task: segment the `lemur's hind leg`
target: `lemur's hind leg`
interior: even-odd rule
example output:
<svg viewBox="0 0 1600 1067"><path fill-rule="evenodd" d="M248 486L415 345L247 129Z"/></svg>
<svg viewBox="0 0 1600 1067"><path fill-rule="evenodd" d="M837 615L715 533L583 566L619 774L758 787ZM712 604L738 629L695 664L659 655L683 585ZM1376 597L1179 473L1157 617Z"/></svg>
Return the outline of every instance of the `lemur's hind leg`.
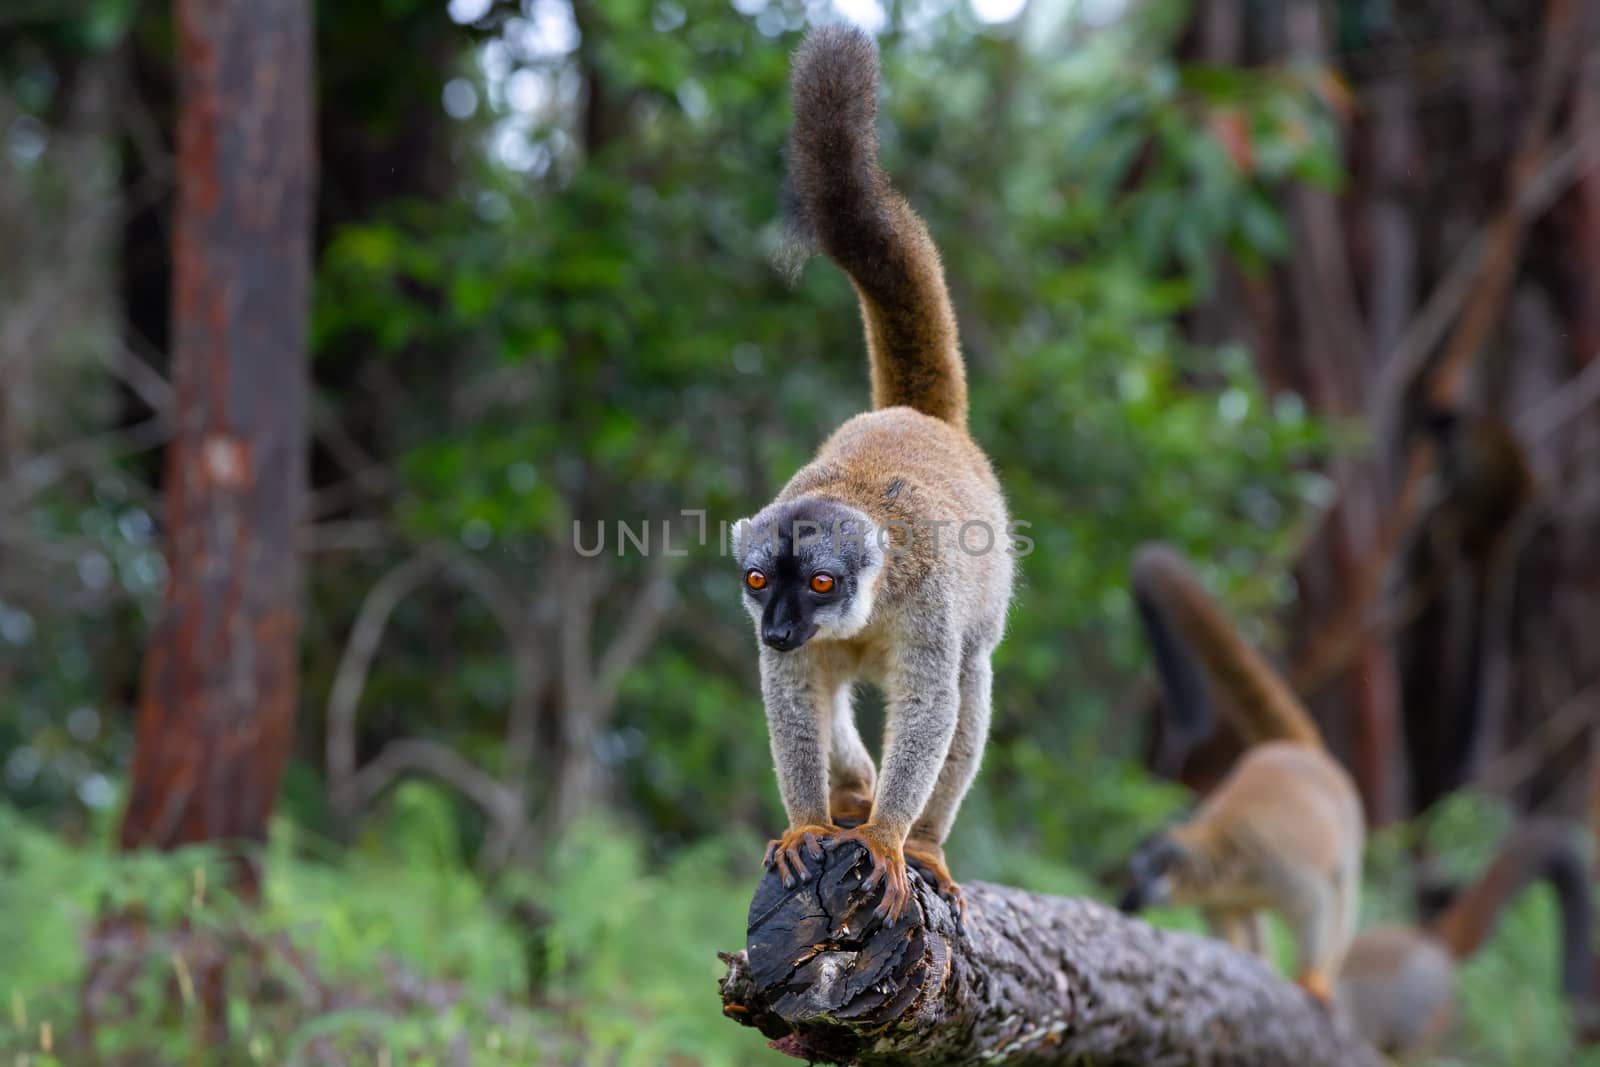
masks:
<svg viewBox="0 0 1600 1067"><path fill-rule="evenodd" d="M1245 917L1247 947L1253 954L1264 959L1268 958L1269 947L1268 928L1268 917L1265 911L1257 909L1248 913Z"/></svg>
<svg viewBox="0 0 1600 1067"><path fill-rule="evenodd" d="M876 782L875 765L855 725L853 711L851 685L844 685L834 697L831 728L829 808L832 822L843 827L853 827L870 818Z"/></svg>
<svg viewBox="0 0 1600 1067"><path fill-rule="evenodd" d="M1261 911L1218 907L1205 909L1205 918L1213 936L1235 947L1259 956L1265 956L1264 915Z"/></svg>

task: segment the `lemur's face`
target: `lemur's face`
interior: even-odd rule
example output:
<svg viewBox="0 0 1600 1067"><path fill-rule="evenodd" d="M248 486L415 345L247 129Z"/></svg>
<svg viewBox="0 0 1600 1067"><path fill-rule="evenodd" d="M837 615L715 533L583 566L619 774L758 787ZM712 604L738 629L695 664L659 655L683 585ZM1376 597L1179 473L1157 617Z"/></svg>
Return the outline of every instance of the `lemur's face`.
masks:
<svg viewBox="0 0 1600 1067"><path fill-rule="evenodd" d="M1182 866L1186 855L1181 845L1165 834L1161 834L1147 840L1135 850L1128 863L1131 886L1120 903L1120 908L1125 914L1172 902L1175 876Z"/></svg>
<svg viewBox="0 0 1600 1067"><path fill-rule="evenodd" d="M733 552L739 563L745 605L757 625L762 643L782 653L799 648L814 637L841 639L855 635L865 626L871 611L876 579L883 566L883 554L874 524L860 511L832 501L803 498L771 506L753 518L740 521L733 529Z"/></svg>

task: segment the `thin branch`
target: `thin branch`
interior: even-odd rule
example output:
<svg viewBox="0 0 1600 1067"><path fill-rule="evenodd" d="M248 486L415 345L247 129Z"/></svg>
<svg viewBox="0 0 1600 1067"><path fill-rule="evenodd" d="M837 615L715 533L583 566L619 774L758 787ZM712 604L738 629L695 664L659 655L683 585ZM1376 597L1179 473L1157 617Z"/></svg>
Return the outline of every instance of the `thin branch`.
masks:
<svg viewBox="0 0 1600 1067"><path fill-rule="evenodd" d="M170 190L175 181L175 152L162 138L162 125L153 114L149 101L141 91L137 78L128 77L124 80L122 97L116 111L128 140L138 154L145 175L143 196L128 198L133 202L124 206L136 209L145 206L140 200L152 203Z"/></svg>
<svg viewBox="0 0 1600 1067"><path fill-rule="evenodd" d="M645 591L636 604L632 605L621 629L601 655L595 674L595 686L603 702L608 705L613 701L623 676L648 652L658 634L675 599L669 563L660 555L653 557Z"/></svg>
<svg viewBox="0 0 1600 1067"><path fill-rule="evenodd" d="M449 572L459 583L477 596L495 619L509 642L515 645L525 629L521 601L510 593L503 579L476 558L453 549L439 549Z"/></svg>
<svg viewBox="0 0 1600 1067"><path fill-rule="evenodd" d="M408 772L426 774L446 783L477 804L494 823L501 824L515 818L520 807L520 798L490 775L453 750L439 743L422 739L402 739L389 742L377 757L364 766L347 784L346 790L351 811L358 811L369 805L398 777Z"/></svg>
<svg viewBox="0 0 1600 1067"><path fill-rule="evenodd" d="M1385 425L1391 428L1398 417L1403 384L1412 379L1423 360L1438 345L1480 283L1480 270L1501 218L1484 223L1454 258L1454 264L1407 327L1380 373L1379 392L1385 403ZM1572 138L1564 147L1546 156L1542 167L1517 194L1506 212L1524 226L1540 217L1579 179L1600 167L1600 128Z"/></svg>
<svg viewBox="0 0 1600 1067"><path fill-rule="evenodd" d="M355 507L365 500L379 501L393 493L394 485L385 467L375 466L339 481L315 489L309 493L306 508L307 518L317 520Z"/></svg>
<svg viewBox="0 0 1600 1067"><path fill-rule="evenodd" d="M171 424L163 415L157 416L126 428L82 438L25 460L17 465L11 477L0 483L0 500L7 509L16 509L75 470L90 466L109 454L134 454L159 447L168 441L172 434Z"/></svg>
<svg viewBox="0 0 1600 1067"><path fill-rule="evenodd" d="M345 551L370 552L389 545L396 539L388 523L382 520L352 519L302 524L297 531L297 548L303 553L313 555Z"/></svg>
<svg viewBox="0 0 1600 1067"><path fill-rule="evenodd" d="M347 818L359 812L398 775L411 771L428 773L458 789L485 810L492 823L479 856L479 866L490 870L504 863L526 832L527 783L537 742L538 699L548 673L537 642L518 601L491 570L472 557L443 546L429 546L388 572L367 594L336 673L327 711L326 761L335 805ZM481 601L502 630L511 654L514 679L507 715L505 769L499 780L466 758L437 743L413 739L391 742L376 758L356 772L356 714L365 683L389 618L397 606L440 567Z"/></svg>
<svg viewBox="0 0 1600 1067"><path fill-rule="evenodd" d="M389 621L400 602L418 589L441 563L436 553L424 552L407 559L386 573L365 596L336 670L327 705L325 750L326 768L335 807L347 818L361 807L355 786L356 770L356 716L369 673Z"/></svg>
<svg viewBox="0 0 1600 1067"><path fill-rule="evenodd" d="M561 699L564 706L564 720L589 707L591 698L589 687L593 679L592 654L589 643L592 639L596 593L594 575L597 566L586 561L569 560L565 566L559 566L555 579L555 587L561 608L558 635L560 661Z"/></svg>
<svg viewBox="0 0 1600 1067"><path fill-rule="evenodd" d="M1510 163L1507 178L1510 203L1490 231L1482 270L1447 348L1426 384L1431 402L1448 407L1459 391L1459 380L1501 317L1522 254L1528 222L1517 206L1527 188L1549 168L1551 133L1564 88L1574 72L1581 35L1574 32L1575 0L1550 0L1546 13L1535 97L1520 143Z"/></svg>
<svg viewBox="0 0 1600 1067"><path fill-rule="evenodd" d="M1600 399L1600 353L1596 353L1580 374L1551 392L1516 417L1514 425L1517 433L1532 445L1541 444Z"/></svg>
<svg viewBox="0 0 1600 1067"><path fill-rule="evenodd" d="M508 593L503 582L478 560L461 553L451 553L447 561L451 573L482 600L501 628L512 657L513 686L507 714L504 769L501 778L506 787L524 793L537 746L538 701L549 679L549 666L542 652L533 623L517 598Z"/></svg>
<svg viewBox="0 0 1600 1067"><path fill-rule="evenodd" d="M1291 669L1290 684L1302 697L1310 698L1340 676L1364 646L1367 639L1410 619L1401 606L1376 602L1395 553L1424 500L1424 479L1411 473L1420 469L1420 456L1413 455L1401 497L1392 508L1389 521L1381 526L1364 562L1352 583L1343 607L1319 631Z"/></svg>
<svg viewBox="0 0 1600 1067"><path fill-rule="evenodd" d="M173 411L174 395L172 385L126 343L102 349L102 363L109 372L132 392L153 412L167 417Z"/></svg>
<svg viewBox="0 0 1600 1067"><path fill-rule="evenodd" d="M1531 540L1550 520L1546 507L1547 497L1536 496L1516 517L1502 544L1493 552L1485 573L1486 591L1482 618L1479 624L1482 628L1481 711L1468 766L1476 771L1489 763L1491 754L1503 752L1515 670L1512 644L1516 626L1515 605L1520 566Z"/></svg>
<svg viewBox="0 0 1600 1067"><path fill-rule="evenodd" d="M1517 787L1549 764L1551 757L1600 720L1600 680L1595 680L1570 697L1548 716L1514 748L1501 754L1479 776L1479 785L1488 791L1504 794Z"/></svg>
<svg viewBox="0 0 1600 1067"><path fill-rule="evenodd" d="M477 866L488 873L506 864L526 835L528 783L537 746L539 699L547 683L549 671L535 627L518 598L510 593L502 580L473 556L453 551L446 557L450 574L477 595L500 626L512 659L513 683L507 713L501 788L508 801L503 816L492 825L479 851Z"/></svg>
<svg viewBox="0 0 1600 1067"><path fill-rule="evenodd" d="M314 432L317 438L351 478L374 490L392 490L395 486L395 476L387 466L378 462L354 437L327 404L318 404L314 407L312 420Z"/></svg>

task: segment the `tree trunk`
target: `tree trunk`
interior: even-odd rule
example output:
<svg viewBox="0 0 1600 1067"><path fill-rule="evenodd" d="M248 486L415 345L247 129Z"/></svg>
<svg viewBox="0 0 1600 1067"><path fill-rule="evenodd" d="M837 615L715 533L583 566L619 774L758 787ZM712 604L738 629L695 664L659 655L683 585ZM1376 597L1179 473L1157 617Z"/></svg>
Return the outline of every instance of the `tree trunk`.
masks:
<svg viewBox="0 0 1600 1067"><path fill-rule="evenodd" d="M1379 1063L1375 1053L1302 991L1275 975L1265 963L1219 942L1188 934L1160 931L1094 902L1030 894L1005 887L972 882L964 887L969 908L965 934L947 905L913 875L913 899L899 925L886 929L870 916L879 894L858 891L870 863L861 845L848 843L828 852L808 882L786 892L773 871L760 883L750 906L747 949L722 956L730 969L720 985L725 1014L768 1035L779 1050L812 1061L876 1065L1107 1064L1350 1067Z"/></svg>
<svg viewBox="0 0 1600 1067"><path fill-rule="evenodd" d="M305 0L177 0L180 88L177 216L174 243L174 377L177 431L166 457L164 488L170 572L163 615L144 662L130 803L121 829L123 847L167 847L198 841L261 842L289 749L296 703L299 566L293 544L305 494L306 344L313 183L311 20ZM257 874L247 861L239 869L243 891L254 892Z"/></svg>

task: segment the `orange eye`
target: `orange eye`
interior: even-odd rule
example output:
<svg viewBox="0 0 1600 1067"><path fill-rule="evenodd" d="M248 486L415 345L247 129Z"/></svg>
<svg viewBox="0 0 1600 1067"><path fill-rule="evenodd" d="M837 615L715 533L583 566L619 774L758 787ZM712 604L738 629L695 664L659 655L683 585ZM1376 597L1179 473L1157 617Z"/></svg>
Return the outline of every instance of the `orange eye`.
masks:
<svg viewBox="0 0 1600 1067"><path fill-rule="evenodd" d="M835 585L835 580L832 576L825 573L818 573L813 576L810 581L810 586L813 591L819 593L827 593L832 591Z"/></svg>
<svg viewBox="0 0 1600 1067"><path fill-rule="evenodd" d="M750 589L759 591L765 587L767 583L767 578L760 570L752 569L745 574L745 582Z"/></svg>

